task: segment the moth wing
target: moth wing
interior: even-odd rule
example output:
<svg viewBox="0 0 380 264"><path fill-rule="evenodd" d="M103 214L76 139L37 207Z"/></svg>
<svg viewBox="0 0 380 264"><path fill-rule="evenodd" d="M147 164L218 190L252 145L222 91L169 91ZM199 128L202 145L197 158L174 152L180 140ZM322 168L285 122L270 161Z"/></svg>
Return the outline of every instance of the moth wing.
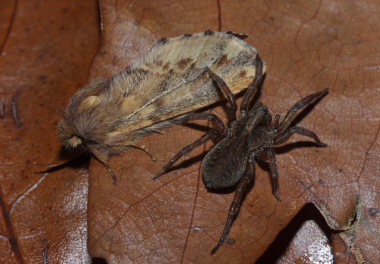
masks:
<svg viewBox="0 0 380 264"><path fill-rule="evenodd" d="M209 105L223 99L223 95L216 88L205 70L207 66L224 80L234 94L241 92L251 83L255 76L257 53L256 49L251 45L230 33L225 33L208 31L191 35L184 35L179 37L161 40L140 60L135 63L126 71L115 77L111 82L111 88L123 93L124 97L122 104L122 110L125 115L112 135L119 135L144 128Z"/></svg>

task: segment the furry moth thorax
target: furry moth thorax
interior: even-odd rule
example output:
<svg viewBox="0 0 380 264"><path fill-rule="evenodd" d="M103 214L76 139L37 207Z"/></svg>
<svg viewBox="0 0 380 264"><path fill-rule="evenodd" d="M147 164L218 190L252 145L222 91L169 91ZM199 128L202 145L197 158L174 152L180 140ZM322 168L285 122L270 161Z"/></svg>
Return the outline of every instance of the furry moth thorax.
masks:
<svg viewBox="0 0 380 264"><path fill-rule="evenodd" d="M246 35L231 32L217 32L208 30L197 34L187 34L173 38L162 38L141 58L126 69L108 80L90 84L80 89L71 99L65 111L63 119L58 124L58 133L64 145L68 148L84 147L101 160L105 161L110 155L120 153L136 143L137 139L143 135L159 131L179 121L188 113L207 106L223 99L223 95L217 89L206 71L206 67L223 79L234 94L241 92L253 81L256 73L256 62L260 59L255 48L248 43L242 40Z"/></svg>

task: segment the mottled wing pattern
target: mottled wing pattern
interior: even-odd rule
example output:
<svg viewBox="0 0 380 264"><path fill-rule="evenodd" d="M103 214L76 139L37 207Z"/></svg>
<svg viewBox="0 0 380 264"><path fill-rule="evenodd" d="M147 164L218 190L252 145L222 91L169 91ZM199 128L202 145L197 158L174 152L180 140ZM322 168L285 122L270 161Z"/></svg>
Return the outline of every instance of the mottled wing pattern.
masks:
<svg viewBox="0 0 380 264"><path fill-rule="evenodd" d="M110 135L114 136L129 133L194 110L198 109L216 102L223 97L214 85L205 70L207 66L225 81L234 94L238 93L246 88L252 81L256 73L255 63L257 52L254 47L230 33L208 31L191 35L184 35L174 38L161 39L146 55L112 80L110 89L115 89L124 93L124 100L122 104L122 110L125 115L114 131Z"/></svg>

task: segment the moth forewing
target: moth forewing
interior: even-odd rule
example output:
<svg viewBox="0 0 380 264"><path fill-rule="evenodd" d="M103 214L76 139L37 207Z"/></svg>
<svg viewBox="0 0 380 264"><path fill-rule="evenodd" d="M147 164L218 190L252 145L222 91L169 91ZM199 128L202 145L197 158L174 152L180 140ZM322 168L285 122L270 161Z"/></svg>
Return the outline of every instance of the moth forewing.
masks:
<svg viewBox="0 0 380 264"><path fill-rule="evenodd" d="M233 94L239 93L249 86L256 76L259 57L255 48L241 39L239 34L208 31L191 35L188 34L173 38L163 38L156 43L148 53L125 70L106 81L86 86L77 92L72 98L58 127L59 134L66 147L73 148L83 146L88 150L110 169L106 163L109 156L123 152L129 147L134 145L138 138L146 134L158 131L174 123L186 114L207 106L223 99L223 95L215 86L206 69L209 69L223 79ZM262 73L265 71L265 63L263 63Z"/></svg>
<svg viewBox="0 0 380 264"><path fill-rule="evenodd" d="M256 73L256 66L257 52L254 47L231 34L216 32L210 34L200 33L189 36L185 35L175 38L161 40L140 60L135 63L127 70L114 78L111 85L113 89L124 91L124 99L128 102L135 100L130 108L128 103L123 103L123 110L126 114L123 124L119 129L114 130L112 134L118 134L138 130L167 119L202 108L223 99L206 72L206 67L208 67L225 81L234 94L241 92L251 83Z"/></svg>

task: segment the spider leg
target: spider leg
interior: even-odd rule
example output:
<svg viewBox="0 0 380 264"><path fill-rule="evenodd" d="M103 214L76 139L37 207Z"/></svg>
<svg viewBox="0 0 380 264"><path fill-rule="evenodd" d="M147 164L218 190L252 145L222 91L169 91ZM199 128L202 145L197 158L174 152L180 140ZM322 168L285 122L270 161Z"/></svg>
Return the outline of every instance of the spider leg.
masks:
<svg viewBox="0 0 380 264"><path fill-rule="evenodd" d="M206 134L192 143L188 145L178 152L163 168L160 172L153 177L153 181L154 180L158 178L167 172L180 158L185 155L191 151L195 148L201 145L209 140L211 140L217 137L219 133L214 129L212 129Z"/></svg>
<svg viewBox="0 0 380 264"><path fill-rule="evenodd" d="M278 190L279 183L278 182L278 171L276 161L275 153L273 149L274 148L268 148L264 150L264 151L267 156L270 168L271 181L272 187L272 191L277 200L281 201Z"/></svg>
<svg viewBox="0 0 380 264"><path fill-rule="evenodd" d="M245 116L249 109L250 104L255 95L258 90L258 88L262 81L262 78L264 74L264 69L263 62L260 57L257 53L255 65L256 63L256 70L255 77L251 84L248 87L246 92L245 93L241 103L240 112L241 117Z"/></svg>
<svg viewBox="0 0 380 264"><path fill-rule="evenodd" d="M218 116L212 113L207 113L203 112L201 113L190 113L182 117L178 120L175 121L176 124L183 124L193 120L207 120L211 122L216 129L216 130L222 134L225 130L225 128L224 124Z"/></svg>
<svg viewBox="0 0 380 264"><path fill-rule="evenodd" d="M274 140L274 144L276 145L281 144L287 141L291 135L292 136L294 134L299 134L313 139L315 143L321 147L327 147L327 144L321 142L317 135L314 132L302 127L297 126L293 126L281 134L277 136Z"/></svg>
<svg viewBox="0 0 380 264"><path fill-rule="evenodd" d="M279 125L280 115L278 114L276 114L273 121L272 120L271 128L274 128L278 126Z"/></svg>
<svg viewBox="0 0 380 264"><path fill-rule="evenodd" d="M229 232L231 228L232 224L236 217L238 213L242 203L254 179L255 173L255 166L253 158L248 161L247 168L244 174L238 184L235 192L234 197L229 210L228 215L224 228L223 232L219 240L217 245L212 249L211 254L215 254L219 247L223 245L225 241L225 239Z"/></svg>
<svg viewBox="0 0 380 264"><path fill-rule="evenodd" d="M227 100L228 104L228 113L230 118L230 122L235 120L236 118L236 114L237 106L234 94L231 91L223 79L218 76L218 75L211 71L211 69L207 67L206 70L210 76L212 80L216 83L216 86L220 89Z"/></svg>
<svg viewBox="0 0 380 264"><path fill-rule="evenodd" d="M321 98L327 94L329 90L327 87L326 89L325 89L321 91L310 95L302 99L292 106L287 113L284 119L277 127L278 133L280 134L286 130L289 127L300 111L307 107L320 98Z"/></svg>
<svg viewBox="0 0 380 264"><path fill-rule="evenodd" d="M188 145L181 150L166 164L160 172L153 177L154 180L158 178L164 174L183 156L191 151L195 148L208 141L208 140L212 140L216 138L221 135L223 135L225 131L225 127L223 123L217 115L210 113L191 113L186 115L180 119L175 121L176 124L182 124L192 120L208 120L213 123L216 129L211 129L208 133L204 135L200 138L192 143Z"/></svg>

